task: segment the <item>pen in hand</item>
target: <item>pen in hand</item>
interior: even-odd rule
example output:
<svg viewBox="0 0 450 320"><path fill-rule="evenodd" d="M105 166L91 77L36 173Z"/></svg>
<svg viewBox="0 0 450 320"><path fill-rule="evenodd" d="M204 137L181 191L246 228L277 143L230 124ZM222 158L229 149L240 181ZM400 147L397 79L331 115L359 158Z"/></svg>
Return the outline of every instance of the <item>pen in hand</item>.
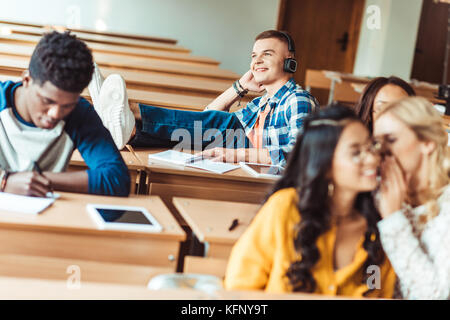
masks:
<svg viewBox="0 0 450 320"><path fill-rule="evenodd" d="M33 164L34 170L39 173L38 174L42 175L43 173L41 169L36 161L34 161ZM45 195L48 197L53 197L53 189L51 183L51 181L49 185L50 191ZM50 192L50 196L49 194Z"/></svg>

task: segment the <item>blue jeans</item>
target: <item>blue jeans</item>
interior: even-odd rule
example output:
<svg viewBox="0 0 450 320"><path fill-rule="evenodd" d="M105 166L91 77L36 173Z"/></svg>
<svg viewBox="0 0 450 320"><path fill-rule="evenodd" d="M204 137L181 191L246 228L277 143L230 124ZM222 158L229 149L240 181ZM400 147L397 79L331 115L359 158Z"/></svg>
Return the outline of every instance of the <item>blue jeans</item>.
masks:
<svg viewBox="0 0 450 320"><path fill-rule="evenodd" d="M168 109L139 104L140 112L142 121L136 121L136 134L130 143L134 147L172 147L182 144L183 148L189 148L195 150L202 150L208 147L244 148L249 147L250 143L240 122L234 113L231 113L213 110L200 112Z"/></svg>

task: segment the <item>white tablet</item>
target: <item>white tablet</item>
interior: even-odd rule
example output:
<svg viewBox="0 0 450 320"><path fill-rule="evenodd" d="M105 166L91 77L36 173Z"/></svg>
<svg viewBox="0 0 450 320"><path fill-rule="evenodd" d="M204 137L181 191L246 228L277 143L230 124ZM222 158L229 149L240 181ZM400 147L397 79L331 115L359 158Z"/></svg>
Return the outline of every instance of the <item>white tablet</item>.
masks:
<svg viewBox="0 0 450 320"><path fill-rule="evenodd" d="M123 206L96 204L87 204L87 210L100 229L134 231L149 232L161 232L162 228L156 219L143 207Z"/></svg>
<svg viewBox="0 0 450 320"><path fill-rule="evenodd" d="M257 177L261 177L277 179L280 178L283 173L284 169L282 166L256 163L252 163L240 162L241 167L249 173Z"/></svg>

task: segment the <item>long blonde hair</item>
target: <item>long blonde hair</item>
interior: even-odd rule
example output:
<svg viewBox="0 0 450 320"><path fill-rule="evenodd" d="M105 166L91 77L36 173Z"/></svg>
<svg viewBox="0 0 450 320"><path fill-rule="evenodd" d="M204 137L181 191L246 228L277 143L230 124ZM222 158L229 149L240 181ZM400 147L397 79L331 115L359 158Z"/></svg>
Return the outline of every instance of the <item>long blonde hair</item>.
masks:
<svg viewBox="0 0 450 320"><path fill-rule="evenodd" d="M429 154L429 163L430 163L428 175L429 179L427 189L420 192L420 194L416 194L414 190L409 190L408 195L408 202L414 205L418 205L428 203L435 208L437 198L440 196L443 190L450 182L450 149L447 145L448 141L448 135L444 127L444 119L428 100L422 97L410 97L389 104L377 113L376 119L389 112L406 125L414 132L420 141L434 142L436 148Z"/></svg>

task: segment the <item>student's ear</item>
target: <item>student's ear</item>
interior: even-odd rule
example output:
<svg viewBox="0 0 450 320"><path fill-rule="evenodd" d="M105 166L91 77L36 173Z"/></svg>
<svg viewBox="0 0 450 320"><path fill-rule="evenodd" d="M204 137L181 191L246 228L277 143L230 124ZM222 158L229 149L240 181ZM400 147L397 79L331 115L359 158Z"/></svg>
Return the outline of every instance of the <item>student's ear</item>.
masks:
<svg viewBox="0 0 450 320"><path fill-rule="evenodd" d="M31 83L32 79L30 75L29 70L24 70L21 75L23 84L24 87L28 87Z"/></svg>

